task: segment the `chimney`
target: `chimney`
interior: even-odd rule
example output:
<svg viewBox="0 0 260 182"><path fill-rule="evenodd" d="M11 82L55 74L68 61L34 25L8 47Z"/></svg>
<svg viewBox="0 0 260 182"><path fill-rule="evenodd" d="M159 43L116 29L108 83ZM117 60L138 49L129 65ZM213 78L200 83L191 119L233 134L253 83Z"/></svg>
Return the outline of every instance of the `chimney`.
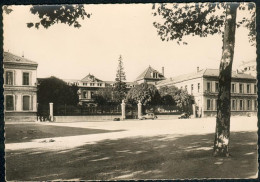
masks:
<svg viewBox="0 0 260 182"><path fill-rule="evenodd" d="M162 74L164 77L164 67L162 67Z"/></svg>
<svg viewBox="0 0 260 182"><path fill-rule="evenodd" d="M197 72L199 72L199 67L197 67Z"/></svg>

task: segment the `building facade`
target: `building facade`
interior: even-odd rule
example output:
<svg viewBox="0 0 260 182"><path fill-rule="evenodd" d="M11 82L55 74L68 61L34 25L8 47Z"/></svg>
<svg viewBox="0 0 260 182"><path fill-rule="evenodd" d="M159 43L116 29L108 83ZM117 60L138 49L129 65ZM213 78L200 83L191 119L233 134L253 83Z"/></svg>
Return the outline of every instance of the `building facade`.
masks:
<svg viewBox="0 0 260 182"><path fill-rule="evenodd" d="M194 113L197 117L204 116L216 116L217 106L218 89L219 85L218 81L219 69L207 69L199 70L199 68L196 72L189 74L179 76L174 78L170 78L163 81L157 82L156 85L159 88L165 86L169 86L173 85L179 88L187 90L189 94L194 95L195 113ZM231 95L231 115L244 115L248 113L256 114L257 110L257 93L256 78L253 76L248 74L236 72L232 72Z"/></svg>
<svg viewBox="0 0 260 182"><path fill-rule="evenodd" d="M89 74L80 80L68 80L64 79L63 81L64 81L69 85L77 85L79 89L78 92L79 100L79 104L84 104L86 105L93 104L91 105L95 104L94 95L99 91L97 90L103 89L107 87L114 87L116 82L114 81L103 81L97 78L93 75L91 74ZM130 89L136 85L136 83L134 82L126 82L126 85L127 89Z"/></svg>
<svg viewBox="0 0 260 182"><path fill-rule="evenodd" d="M3 72L4 83L3 88L4 86L4 110L6 116L36 115L37 109L37 70L38 64L35 62L22 57L17 56L8 52L4 52L3 62L4 74Z"/></svg>

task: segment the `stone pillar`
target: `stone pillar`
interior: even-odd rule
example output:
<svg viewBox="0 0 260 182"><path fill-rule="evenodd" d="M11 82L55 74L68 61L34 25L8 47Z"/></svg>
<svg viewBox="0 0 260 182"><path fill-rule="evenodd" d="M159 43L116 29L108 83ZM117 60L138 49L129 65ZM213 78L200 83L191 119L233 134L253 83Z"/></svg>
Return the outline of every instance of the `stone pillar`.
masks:
<svg viewBox="0 0 260 182"><path fill-rule="evenodd" d="M49 108L50 114L49 112L50 117L50 121L53 121L53 103L49 103Z"/></svg>
<svg viewBox="0 0 260 182"><path fill-rule="evenodd" d="M193 113L192 118L196 118L196 108L195 104L192 104L192 109Z"/></svg>
<svg viewBox="0 0 260 182"><path fill-rule="evenodd" d="M142 116L142 105L139 99L137 106L138 104L138 118L139 120Z"/></svg>
<svg viewBox="0 0 260 182"><path fill-rule="evenodd" d="M126 119L125 118L125 103L123 99L122 101L121 108L122 116L122 120Z"/></svg>

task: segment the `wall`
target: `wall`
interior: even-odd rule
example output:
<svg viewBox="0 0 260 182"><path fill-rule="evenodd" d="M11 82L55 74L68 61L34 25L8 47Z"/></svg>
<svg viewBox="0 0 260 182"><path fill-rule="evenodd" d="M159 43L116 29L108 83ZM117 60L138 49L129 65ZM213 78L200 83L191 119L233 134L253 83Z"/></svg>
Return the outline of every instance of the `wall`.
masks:
<svg viewBox="0 0 260 182"><path fill-rule="evenodd" d="M111 121L115 118L121 118L121 115L90 115L92 116L88 115L90 116L55 116L55 122L75 122L90 121L94 121L111 120Z"/></svg>

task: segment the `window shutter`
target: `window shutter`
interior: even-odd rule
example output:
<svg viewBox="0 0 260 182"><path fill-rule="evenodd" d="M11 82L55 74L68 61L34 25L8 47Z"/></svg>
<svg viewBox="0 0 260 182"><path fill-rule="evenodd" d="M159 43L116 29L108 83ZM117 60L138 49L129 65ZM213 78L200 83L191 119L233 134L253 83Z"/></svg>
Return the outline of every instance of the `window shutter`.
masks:
<svg viewBox="0 0 260 182"><path fill-rule="evenodd" d="M30 96L31 99L30 110L33 110L33 95Z"/></svg>
<svg viewBox="0 0 260 182"><path fill-rule="evenodd" d="M14 109L16 112L17 109L17 105L16 107L17 103L17 97L19 96L15 95L14 100Z"/></svg>
<svg viewBox="0 0 260 182"><path fill-rule="evenodd" d="M13 85L16 85L16 71L14 69L13 74Z"/></svg>
<svg viewBox="0 0 260 182"><path fill-rule="evenodd" d="M29 72L29 85L32 86L32 72Z"/></svg>

